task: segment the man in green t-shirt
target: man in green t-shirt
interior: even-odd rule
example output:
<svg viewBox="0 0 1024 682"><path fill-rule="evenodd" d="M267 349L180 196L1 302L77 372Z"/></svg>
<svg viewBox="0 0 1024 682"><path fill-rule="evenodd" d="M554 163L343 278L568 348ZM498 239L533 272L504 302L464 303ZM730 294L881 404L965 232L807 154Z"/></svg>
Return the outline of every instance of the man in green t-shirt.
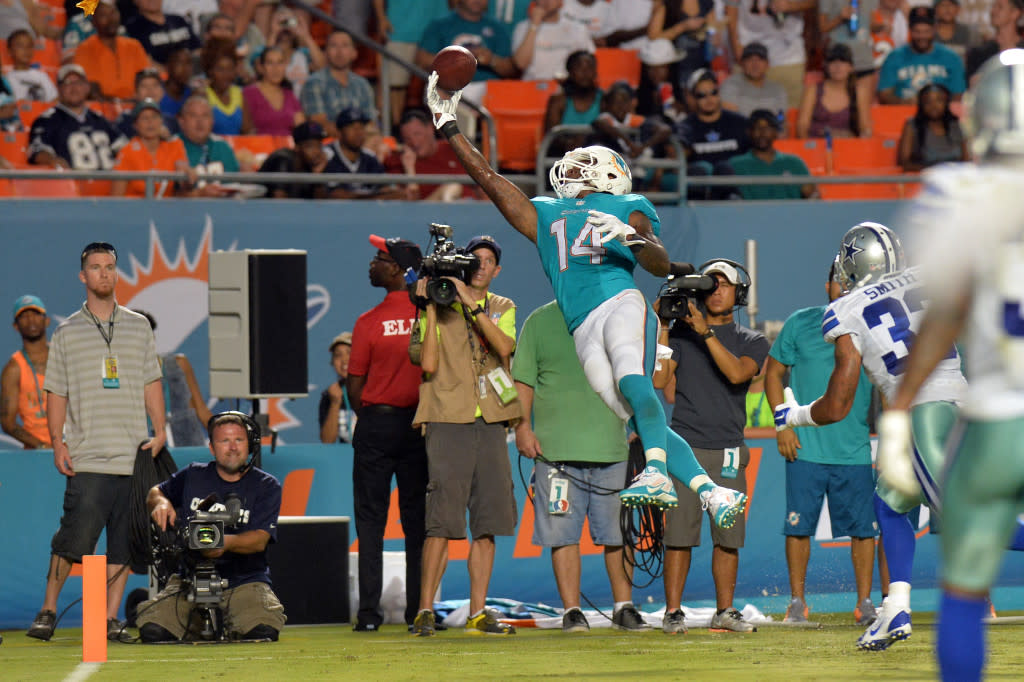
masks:
<svg viewBox="0 0 1024 682"><path fill-rule="evenodd" d="M777 115L767 109L758 109L750 114L748 131L751 142L751 149L747 153L732 157L728 162L737 176L809 176L810 173L804 161L797 156L776 151L773 146L779 135L780 125ZM812 184L762 185L747 185L739 184L739 191L743 199L750 200L793 199L811 198L817 196L816 186Z"/></svg>
<svg viewBox="0 0 1024 682"><path fill-rule="evenodd" d="M857 591L857 603L854 614L858 624L869 624L877 613L870 596L877 524L872 504L874 485L867 418L871 399L871 384L862 367L852 407L846 418L834 424L816 428L788 428L777 432L779 453L786 459L786 516L783 529L791 590L791 601L784 620L788 622L805 622L808 614L804 591L812 537L817 527L823 499L827 494L832 537L851 537L851 555ZM786 371L792 372L789 385L800 400L806 401L823 394L833 372L835 348L822 337L822 322L826 305L797 310L787 320L769 352L765 380L765 391L772 409L781 399ZM842 295L832 264L826 286L829 302Z"/></svg>
<svg viewBox="0 0 1024 682"><path fill-rule="evenodd" d="M631 572L625 569L622 531L619 523L621 503L617 493L626 483L628 450L624 423L590 386L577 357L574 343L558 304L553 301L532 312L524 324L516 351L512 373L524 414L516 429L516 444L521 455L535 460L533 501L535 511L534 544L550 547L557 587L564 606L563 632L589 631L589 623L580 608L580 542L584 521L588 519L593 543L602 546L615 604L612 626L624 630L641 630L649 628L631 600Z"/></svg>

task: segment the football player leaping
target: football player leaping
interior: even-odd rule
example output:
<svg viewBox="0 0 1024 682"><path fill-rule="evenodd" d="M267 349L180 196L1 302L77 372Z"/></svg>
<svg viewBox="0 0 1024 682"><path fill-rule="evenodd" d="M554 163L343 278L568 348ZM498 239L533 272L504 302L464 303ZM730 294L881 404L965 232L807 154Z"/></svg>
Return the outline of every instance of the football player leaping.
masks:
<svg viewBox="0 0 1024 682"><path fill-rule="evenodd" d="M826 340L835 344L835 366L824 395L808 405L798 405L788 388L784 402L775 406L776 429L830 424L842 420L851 409L861 366L888 401L893 399L910 348L917 334L926 304L918 267L905 269L903 248L897 235L881 224L866 222L853 227L844 235L836 263L840 285L850 293L831 303L824 314L822 330ZM911 635L910 584L916 537L906 513L925 502L937 511L940 507L935 481L941 472L946 437L957 417L957 406L967 389L957 353L951 342L915 400L910 406L914 446L913 468L920 486L898 491L881 479L876 488L874 503L891 577L888 596L884 600L877 617L857 641L860 649L880 650Z"/></svg>
<svg viewBox="0 0 1024 682"><path fill-rule="evenodd" d="M948 465L943 485L942 550L943 595L940 603L936 650L943 680L980 680L985 658L986 594L998 575L1004 549L1016 534L1012 549L1021 549L1020 530L1016 520L1024 499L1024 459L1020 450L1024 434L1024 178L1024 50L1012 48L987 61L965 100L965 115L977 164L944 166L926 174L926 188L910 208L910 225L922 231L921 254L930 303L905 369L904 377L879 425L879 466L881 475L895 483L906 482L907 440L900 437L917 413L907 412L952 341L963 331L971 384L963 404L964 429Z"/></svg>
<svg viewBox="0 0 1024 682"><path fill-rule="evenodd" d="M542 262L575 343L578 356L591 386L622 419L630 419L644 446L647 466L619 496L626 505L653 504L667 508L678 504L669 471L699 495L719 526L730 528L747 503L745 494L715 485L698 464L689 445L667 427L664 411L651 382L655 353L657 318L632 279L636 263L656 276L669 275L669 257L658 237L661 222L648 199L631 193L631 173L620 155L602 146L571 150L551 168L550 179L559 198L537 197L531 200L510 181L497 174L455 125L455 110L461 93L443 101L438 94L436 71L428 81L427 98L436 126L450 142L466 171L482 188L513 227L537 245Z"/></svg>

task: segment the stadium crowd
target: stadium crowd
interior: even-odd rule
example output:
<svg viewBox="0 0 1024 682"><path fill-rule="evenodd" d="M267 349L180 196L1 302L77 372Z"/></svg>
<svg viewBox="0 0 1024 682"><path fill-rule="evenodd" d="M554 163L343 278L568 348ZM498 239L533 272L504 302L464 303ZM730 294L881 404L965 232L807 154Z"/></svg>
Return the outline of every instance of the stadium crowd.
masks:
<svg viewBox="0 0 1024 682"><path fill-rule="evenodd" d="M957 120L960 97L985 58L1019 43L1024 1L982 0L961 8L961 0L821 0L732 1L618 0L366 0L350 4L326 0L319 5L354 33L376 38L392 52L428 71L434 54L447 44L458 43L473 51L479 67L462 100L485 104L495 117L501 166L530 171L541 134L558 125L590 126L589 132L556 140L555 149L590 141L611 145L628 158L640 190L670 188L677 183L671 169L643 166L645 159L684 156L688 175L800 175L914 172L943 161L967 159L964 137ZM0 130L0 167L56 167L83 170L179 170L184 159L197 172L272 170L316 172L462 173L445 142L417 124L415 112L423 110L421 80L303 10L245 0L205 1L103 0L88 18L69 0L19 2L0 14ZM413 198L443 200L479 196L468 189L442 185L388 187L266 185L248 196ZM693 191L690 198L794 198L818 196L811 184ZM208 189L200 182L159 188L161 196L235 196L239 187ZM189 135L182 128L184 102L197 96L210 102ZM303 143L318 137L305 124L316 123L324 133L321 155L297 154ZM473 112L462 106L458 123L472 137L481 133ZM81 194L110 195L111 183L94 182L77 187ZM754 139L758 121L773 130L778 143L767 145ZM116 194L139 196L143 183L115 183ZM532 80L536 93L526 98L502 94ZM526 130L505 123L509 112L535 124ZM177 135L185 145L187 160L165 144ZM162 114L163 126L149 130L147 109ZM282 148L297 151L265 166L264 161ZM388 100L391 122L381 122L382 97Z"/></svg>

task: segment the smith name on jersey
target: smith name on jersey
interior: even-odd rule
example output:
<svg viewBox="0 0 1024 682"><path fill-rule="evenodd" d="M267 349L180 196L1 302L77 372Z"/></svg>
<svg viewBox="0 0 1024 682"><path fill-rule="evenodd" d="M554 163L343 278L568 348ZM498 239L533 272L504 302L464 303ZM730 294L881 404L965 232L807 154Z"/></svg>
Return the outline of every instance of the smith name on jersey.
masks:
<svg viewBox="0 0 1024 682"><path fill-rule="evenodd" d="M822 331L826 341L833 343L841 336L848 335L862 357L863 367L874 385L891 401L894 397L911 347L922 320L926 302L917 267L886 275L877 282L855 290L831 303L823 316ZM915 400L915 404L936 401L960 402L966 389L966 383L960 370L960 359L954 347L928 379Z"/></svg>

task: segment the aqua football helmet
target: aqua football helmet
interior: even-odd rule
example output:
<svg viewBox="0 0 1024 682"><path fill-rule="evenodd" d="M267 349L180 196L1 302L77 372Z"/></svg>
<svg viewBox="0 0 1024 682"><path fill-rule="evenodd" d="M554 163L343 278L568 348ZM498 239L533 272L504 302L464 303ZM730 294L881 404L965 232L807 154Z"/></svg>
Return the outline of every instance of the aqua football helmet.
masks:
<svg viewBox="0 0 1024 682"><path fill-rule="evenodd" d="M552 166L549 175L550 184L560 198L575 198L582 191L588 190L619 195L629 194L632 189L631 171L620 154L603 146L589 146L571 150ZM570 175L572 169L578 171Z"/></svg>
<svg viewBox="0 0 1024 682"><path fill-rule="evenodd" d="M836 262L836 280L845 291L851 291L872 282L878 281L883 276L903 270L906 266L902 245L897 235L884 225L872 222L862 222L847 231L843 237Z"/></svg>
<svg viewBox="0 0 1024 682"><path fill-rule="evenodd" d="M965 117L965 127L971 139L971 149L978 159L994 154L1005 155L1024 155L1024 49L1013 48L1002 52L986 61L979 71L975 84L964 97Z"/></svg>

